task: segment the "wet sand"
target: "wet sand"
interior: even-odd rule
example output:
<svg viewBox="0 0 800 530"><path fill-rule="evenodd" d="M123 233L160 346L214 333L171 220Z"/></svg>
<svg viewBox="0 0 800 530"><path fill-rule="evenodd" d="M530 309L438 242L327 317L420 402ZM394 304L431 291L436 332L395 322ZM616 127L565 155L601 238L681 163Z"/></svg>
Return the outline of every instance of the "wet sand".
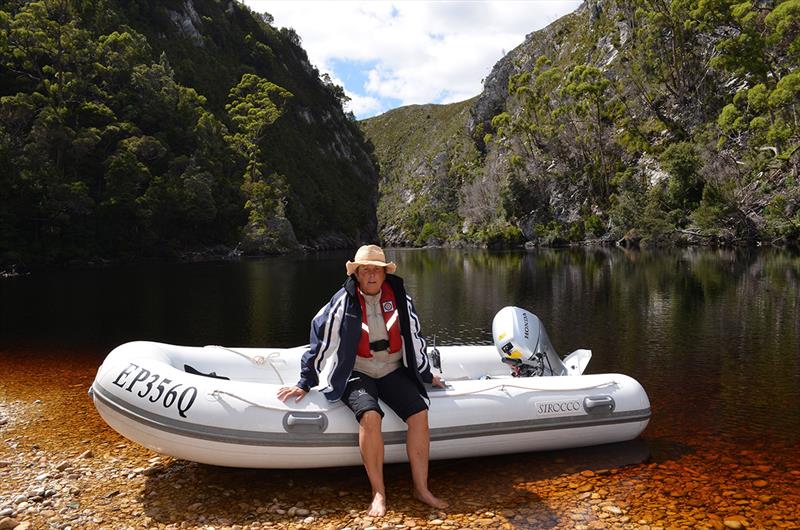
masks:
<svg viewBox="0 0 800 530"><path fill-rule="evenodd" d="M0 530L11 528L194 528L237 529L274 528L297 529L433 528L580 529L611 528L800 528L800 446L795 442L775 442L767 437L747 445L723 441L715 432L682 433L659 411L659 400L653 400L653 420L641 439L628 443L584 449L431 462L431 490L451 503L446 511L432 509L412 499L408 465L391 465L386 467L388 514L380 518L366 517L370 489L362 468L338 468L302 471L229 469L197 464L158 455L119 436L102 421L86 393L99 363L96 359L58 351L45 355L0 349L0 478Z"/></svg>

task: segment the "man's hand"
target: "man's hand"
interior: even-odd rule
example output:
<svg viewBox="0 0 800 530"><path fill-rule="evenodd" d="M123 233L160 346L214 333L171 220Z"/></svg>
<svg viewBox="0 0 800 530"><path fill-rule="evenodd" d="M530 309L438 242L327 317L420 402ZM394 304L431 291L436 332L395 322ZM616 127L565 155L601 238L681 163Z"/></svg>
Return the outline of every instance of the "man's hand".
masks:
<svg viewBox="0 0 800 530"><path fill-rule="evenodd" d="M437 375L432 375L432 382L431 384L436 387L445 388L446 386L444 381L440 379Z"/></svg>
<svg viewBox="0 0 800 530"><path fill-rule="evenodd" d="M292 387L284 387L280 388L277 394L278 399L282 401L286 401L289 397L296 397L295 402L299 402L305 396L307 392L299 387L296 386Z"/></svg>

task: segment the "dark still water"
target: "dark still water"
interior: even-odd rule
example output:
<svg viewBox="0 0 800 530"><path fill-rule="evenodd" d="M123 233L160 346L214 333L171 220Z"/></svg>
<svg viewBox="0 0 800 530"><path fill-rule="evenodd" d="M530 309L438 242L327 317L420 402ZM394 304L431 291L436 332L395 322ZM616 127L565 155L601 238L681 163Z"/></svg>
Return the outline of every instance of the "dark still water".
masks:
<svg viewBox="0 0 800 530"><path fill-rule="evenodd" d="M654 418L648 431L674 435L684 432L741 440L767 437L796 443L800 432L800 257L780 251L722 251L693 249L659 253L627 253L610 249L495 253L491 252L438 250L388 250L416 303L426 335L440 344L489 343L493 314L508 304L530 309L541 318L561 356L579 347L594 350L588 372L623 372L643 383L653 402ZM40 273L0 280L0 356L23 350L28 357L66 351L98 364L110 348L129 340L150 340L191 345L212 344L285 347L308 343L309 320L343 282L348 251L250 261L177 264L143 264L103 269Z"/></svg>

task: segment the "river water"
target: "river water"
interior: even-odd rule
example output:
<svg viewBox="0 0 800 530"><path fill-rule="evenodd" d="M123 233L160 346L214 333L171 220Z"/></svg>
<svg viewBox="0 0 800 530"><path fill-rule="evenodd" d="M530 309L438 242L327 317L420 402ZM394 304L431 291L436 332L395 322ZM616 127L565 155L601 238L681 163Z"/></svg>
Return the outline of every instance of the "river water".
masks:
<svg viewBox="0 0 800 530"><path fill-rule="evenodd" d="M620 372L636 378L648 392L654 416L639 443L647 453L628 475L652 484L664 477L648 470L648 462L682 462L675 480L701 499L700 510L713 511L721 505L739 507L756 525L796 527L800 485L800 256L785 251L684 249L658 252L625 252L618 249L584 249L498 252L436 249L386 251L397 265L422 319L423 333L439 345L491 343L491 317L504 306L513 305L533 311L544 323L554 346L562 356L580 347L594 351L587 373ZM152 263L87 270L51 271L0 280L0 370L6 383L0 383L6 399L12 398L15 376L22 386L86 384L110 348L129 340L151 340L189 345L222 344L232 346L284 347L308 343L309 320L344 281L344 263L351 253L330 252L247 261L172 264ZM476 472L509 462L500 457L475 464ZM663 499L680 501L681 493L666 491ZM704 476L715 491L704 491ZM67 372L69 377L47 375Z"/></svg>

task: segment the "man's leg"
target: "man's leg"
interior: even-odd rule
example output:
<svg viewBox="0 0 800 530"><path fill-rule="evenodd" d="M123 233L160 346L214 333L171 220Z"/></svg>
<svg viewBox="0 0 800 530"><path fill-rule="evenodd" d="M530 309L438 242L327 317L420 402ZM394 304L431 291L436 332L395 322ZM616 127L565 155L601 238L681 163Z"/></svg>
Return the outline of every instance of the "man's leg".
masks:
<svg viewBox="0 0 800 530"><path fill-rule="evenodd" d="M407 452L411 468L415 497L422 502L436 508L446 508L448 503L434 496L428 488L429 442L428 410L423 410L410 416L406 420L408 429L407 434Z"/></svg>
<svg viewBox="0 0 800 530"><path fill-rule="evenodd" d="M359 424L359 446L362 458L372 490L372 500L369 512L370 516L381 516L385 514L385 490L383 474L384 452L383 438L381 430L383 413L378 402L377 390L375 380L359 372L353 372L345 389L342 400L354 413Z"/></svg>
<svg viewBox="0 0 800 530"><path fill-rule="evenodd" d="M363 462L370 482L373 498L368 515L373 517L386 515L385 489L383 473L384 455L384 447L381 429L382 417L377 411L369 410L363 414L359 423L359 445Z"/></svg>

